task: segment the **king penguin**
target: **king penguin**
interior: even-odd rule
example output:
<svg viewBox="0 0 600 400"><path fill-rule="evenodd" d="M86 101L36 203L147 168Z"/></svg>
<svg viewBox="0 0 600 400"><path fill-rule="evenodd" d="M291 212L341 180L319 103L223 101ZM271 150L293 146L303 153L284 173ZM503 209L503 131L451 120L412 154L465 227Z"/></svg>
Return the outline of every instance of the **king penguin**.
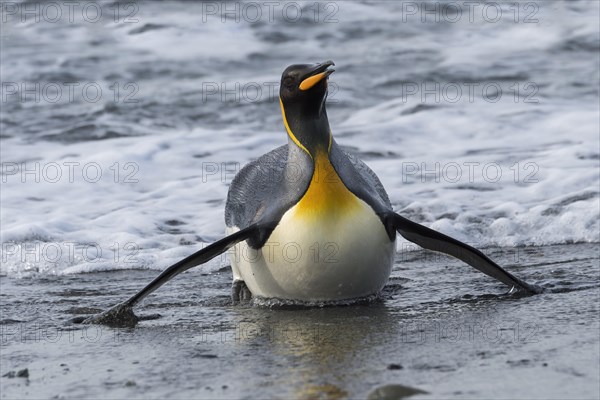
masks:
<svg viewBox="0 0 600 400"><path fill-rule="evenodd" d="M273 298L304 302L329 302L350 301L378 294L388 280L394 260L396 233L426 249L445 253L459 259L516 290L526 293L539 293L542 288L525 282L503 269L480 251L464 243L407 219L394 212L387 194L376 174L363 162L342 150L333 138L326 111L328 77L334 70L332 60L321 63L291 65L282 73L279 101L288 143L262 156L241 169L230 185L225 210L227 236L169 267L144 288L128 300L97 316L89 318L85 322L111 322L132 312L132 307L179 273L201 264L229 250L233 274L232 297L235 302L250 297Z"/></svg>

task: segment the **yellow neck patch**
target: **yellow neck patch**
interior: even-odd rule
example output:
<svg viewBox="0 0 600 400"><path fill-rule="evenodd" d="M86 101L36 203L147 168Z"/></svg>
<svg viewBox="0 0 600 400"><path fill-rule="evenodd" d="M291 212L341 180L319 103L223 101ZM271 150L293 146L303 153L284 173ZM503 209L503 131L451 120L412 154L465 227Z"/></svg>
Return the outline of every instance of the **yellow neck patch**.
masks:
<svg viewBox="0 0 600 400"><path fill-rule="evenodd" d="M329 159L328 154L324 152L319 152L314 160L315 164L314 172L308 188L305 194L295 207L295 214L300 217L305 218L317 218L326 223L327 220L336 219L336 217L346 217L349 213L360 209L359 199L352 193L348 190L335 170Z"/></svg>
<svg viewBox="0 0 600 400"><path fill-rule="evenodd" d="M321 150L314 157L296 137L291 130L287 121L282 100L280 99L280 104L284 123L287 133L294 143L309 155L313 160L315 165L313 175L307 191L299 202L295 205L295 215L304 218L310 217L320 219L326 221L340 216L343 217L352 211L360 209L359 199L352 193L348 190L335 170L329 159L329 154L332 144L332 136L330 131L329 141L327 151Z"/></svg>

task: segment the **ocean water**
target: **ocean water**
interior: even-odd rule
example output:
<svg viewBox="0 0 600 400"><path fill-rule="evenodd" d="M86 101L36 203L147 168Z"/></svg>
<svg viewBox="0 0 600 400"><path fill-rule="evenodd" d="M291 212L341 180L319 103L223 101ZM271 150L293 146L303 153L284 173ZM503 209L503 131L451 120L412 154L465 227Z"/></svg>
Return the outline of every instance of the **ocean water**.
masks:
<svg viewBox="0 0 600 400"><path fill-rule="evenodd" d="M453 8L410 2L329 2L317 9L312 2L262 9L259 19L252 12L254 3L191 3L170 1L167 5L151 3L104 3L97 23L93 7L73 9L71 24L67 8L55 24L53 10L40 5L35 17L25 12L38 4L25 2L16 10L5 8L2 41L3 104L0 129L2 134L2 273L12 276L74 273L129 268L163 268L198 247L224 235L223 209L228 186L237 170L247 162L286 142L277 99L278 82L283 69L291 63L335 60L337 71L331 76L329 114L335 140L366 161L385 184L395 209L405 216L480 247L599 242L599 205L598 2L503 3L497 23L496 7Z"/></svg>
<svg viewBox="0 0 600 400"><path fill-rule="evenodd" d="M445 324L461 313L455 308L467 301L465 321L490 308L516 314L517 321L542 321L542 344L494 354L493 343L485 340L479 355L491 375L510 367L509 396L546 397L553 393L591 398L598 392L598 310L600 219L600 2L590 1L455 2L371 1L277 2L82 2L77 5L25 1L1 2L0 214L2 325L5 331L60 328L71 316L105 308L128 296L160 270L225 235L223 211L229 183L244 164L286 142L277 96L280 74L289 64L334 60L337 70L330 78L328 112L334 137L346 150L361 157L380 177L397 213L484 250L522 277L551 289L542 301L492 297L504 289L466 267L453 266L440 287L432 267L448 272L449 258L429 258L408 242L399 239L390 295L372 308L391 336L398 333L394 317L413 325L437 314ZM129 344L139 339L143 348L161 342L151 331L172 332L180 343L196 328L187 312L206 301L209 306L200 323L211 325L226 317L254 323L272 314L260 308L231 308L227 301L230 274L223 256L192 272L196 284L164 286L160 314L181 312L183 320L166 316L134 334L142 338L108 346L114 351L140 351ZM3 340L2 371L28 365L43 397L118 396L145 397L162 377L155 361L145 385L129 386L106 373L96 382L89 371L49 377L65 349L87 357L97 357L102 349L38 343L36 365L28 354L27 342L11 338ZM283 379L255 390L266 397L366 396L372 388L395 380L388 373L374 374L341 359L329 365L347 369L339 376L324 367L323 360L303 360L308 344L293 345L259 360L270 367L256 370L264 378L292 358L310 378L313 392L293 392L303 382ZM476 363L460 358L447 369L442 358L428 361L428 344L410 349L412 360L426 355L423 363L409 362L404 382L443 397L503 397L502 385L492 384ZM366 329L370 308L303 311L291 319L309 326L348 319L345 329ZM253 375L247 372L230 377L234 391L195 391L178 378L159 395L245 397L243 381ZM562 366L545 375L543 383L520 393L516 388L547 369L536 364L547 357ZM14 380L1 378L12 397L37 397ZM457 356L472 344L437 343L433 349ZM317 361L334 389L307 372ZM350 352L364 343L341 337L338 348ZM404 352L381 339L376 354ZM581 391L568 393L565 383L575 376ZM231 356L244 357L239 347L218 347ZM460 390L446 378L460 379L467 387ZM275 314L275 323L287 324L287 314ZM256 356L264 343L258 342L247 353ZM214 370L223 372L234 364L229 360ZM193 371L215 380L203 367ZM179 359L166 357L175 370ZM106 356L101 366L114 370ZM518 378L514 368L531 373ZM418 277L424 264L429 278ZM337 355L332 347L322 354ZM562 322L550 329L552 319Z"/></svg>

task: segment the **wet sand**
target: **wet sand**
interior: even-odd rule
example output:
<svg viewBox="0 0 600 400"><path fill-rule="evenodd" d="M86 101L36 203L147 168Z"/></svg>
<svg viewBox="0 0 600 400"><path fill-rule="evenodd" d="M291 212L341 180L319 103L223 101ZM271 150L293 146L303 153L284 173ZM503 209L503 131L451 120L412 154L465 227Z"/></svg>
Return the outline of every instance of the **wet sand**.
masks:
<svg viewBox="0 0 600 400"><path fill-rule="evenodd" d="M196 268L172 280L135 309L138 316L160 314L160 318L140 322L134 329L74 325L67 322L72 317L98 312L126 298L157 275L157 271L137 270L17 279L1 276L1 395L3 399L24 398L290 398L309 399L377 398L394 391L385 385L401 385L425 392L410 398L418 399L461 398L563 398L592 399L600 395L599 302L599 256L597 243L543 247L485 249L486 253L523 279L545 286L546 293L529 297L506 295L507 288L469 267L447 257L421 251L399 254L390 280L379 300L367 305L304 309L276 309L251 305L232 305L229 298L231 272L226 268L210 275ZM28 377L16 376L26 368Z"/></svg>

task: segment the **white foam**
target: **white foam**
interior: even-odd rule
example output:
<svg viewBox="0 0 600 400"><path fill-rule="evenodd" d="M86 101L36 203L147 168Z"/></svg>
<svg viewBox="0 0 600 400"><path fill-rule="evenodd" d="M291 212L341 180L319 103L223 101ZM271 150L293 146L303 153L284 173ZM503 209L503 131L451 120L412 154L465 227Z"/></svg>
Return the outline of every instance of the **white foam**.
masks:
<svg viewBox="0 0 600 400"><path fill-rule="evenodd" d="M273 64L334 58L339 67L334 79L351 89L339 91L336 100L354 105L352 110L329 108L332 129L340 144L354 147L360 152L381 152L393 155L367 162L380 177L397 212L478 247L551 244L599 241L599 107L597 97L580 99L555 89L575 67L587 72L595 60L547 60L548 54L566 37L598 34L597 2L586 3L586 18L570 9L541 8L539 24L504 24L462 23L442 29L417 22L400 23L399 10L390 1L388 13L365 3L339 2L338 24L303 25L290 23L285 27L294 39L275 44L258 39L251 24L224 24L214 18L202 24L183 7L169 11L168 16L145 14L143 23L164 24L164 28L131 35L136 26L109 25L109 30L83 23L68 45L81 51L81 57L101 52L86 44L99 34L110 38L115 54L128 65L174 60L181 63L240 62L249 64L231 71L201 70L214 82L277 81L279 72L252 67L248 57L252 53L278 54ZM1 211L2 272L11 276L75 273L130 268L150 268L160 270L224 235L223 212L227 190L235 169L286 142L283 128L263 128L260 117L250 123L234 122L221 131L204 127L168 129L144 128L144 136L65 144L14 137L2 139L2 169L25 162L28 169L39 167L37 182L34 174L2 174ZM434 103L435 108L411 114L421 98L389 98L360 103L360 84L366 93L378 91L366 85L418 74L451 74L467 71L483 80L505 62L508 76L525 64L533 70L546 68L542 60L556 67L556 80L539 83L538 103L516 102L509 93L494 103L482 100ZM437 54L428 70L390 70L376 77L356 68L367 62L370 67L381 67L420 51ZM189 90L200 90L184 80L171 82L158 79L144 82L145 96L162 95L172 99ZM28 57L3 58L2 72L13 79L27 80L39 68L27 64ZM343 30L358 28L376 29L379 23L396 25L402 36L390 36L386 30L339 41ZM17 43L43 37L44 24L10 31L7 43ZM253 105L223 103L220 112L254 112ZM61 62L70 58L60 53L53 62L39 66L41 72L61 71ZM222 257L206 265L210 272L227 262ZM103 104L85 104L85 114L99 111ZM60 167L61 179L51 183L54 163ZM277 102L269 103L269 115L280 115ZM69 181L69 162L78 162ZM51 51L52 42L34 42ZM100 168L101 176L95 183L95 169ZM113 124L108 113L104 122ZM560 69L568 61L570 70ZM331 40L318 39L325 33ZM503 174L495 180L497 169Z"/></svg>

